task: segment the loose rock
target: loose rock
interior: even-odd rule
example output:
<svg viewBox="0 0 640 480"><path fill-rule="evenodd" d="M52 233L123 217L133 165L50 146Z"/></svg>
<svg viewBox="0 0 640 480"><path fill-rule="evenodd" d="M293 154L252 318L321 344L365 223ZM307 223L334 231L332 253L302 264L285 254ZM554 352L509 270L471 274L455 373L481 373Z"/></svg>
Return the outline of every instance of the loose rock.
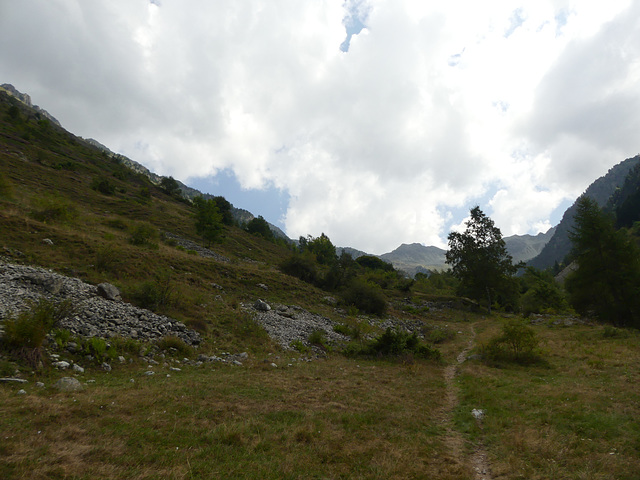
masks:
<svg viewBox="0 0 640 480"><path fill-rule="evenodd" d="M56 382L53 386L56 389L62 392L69 392L80 391L84 389L82 385L76 378L70 377L63 377Z"/></svg>

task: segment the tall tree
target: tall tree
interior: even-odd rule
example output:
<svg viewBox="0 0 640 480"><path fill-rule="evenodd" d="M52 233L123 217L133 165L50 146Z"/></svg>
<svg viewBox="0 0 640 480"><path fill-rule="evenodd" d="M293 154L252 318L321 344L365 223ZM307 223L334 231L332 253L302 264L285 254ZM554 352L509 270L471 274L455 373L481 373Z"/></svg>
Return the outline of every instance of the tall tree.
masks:
<svg viewBox="0 0 640 480"><path fill-rule="evenodd" d="M512 257L508 254L500 229L496 227L493 221L488 217L477 206L470 210L470 218L466 223L466 228L463 233L451 232L448 236L449 249L446 253L446 261L452 268L453 275L460 280L459 293L470 296L480 302L486 298L489 314L493 302L500 298L505 302L513 297L515 290L515 283L513 278L516 268L512 263Z"/></svg>
<svg viewBox="0 0 640 480"><path fill-rule="evenodd" d="M570 234L573 245L573 256L578 268L568 276L565 285L570 296L570 300L575 309L583 314L594 313L602 320L620 326L631 326L640 327L640 253L636 244L621 230L616 231L613 218L600 210L596 202L585 195L578 200L574 228Z"/></svg>
<svg viewBox="0 0 640 480"><path fill-rule="evenodd" d="M262 216L258 216L257 218L255 217L247 223L246 231L254 235L260 236L267 240L274 240L274 235L268 223Z"/></svg>
<svg viewBox="0 0 640 480"><path fill-rule="evenodd" d="M215 200L209 199L200 196L193 199L193 203L196 209L195 217L197 222L195 224L197 233L203 238L206 246L209 246L211 243L219 241L223 231L222 216L218 210Z"/></svg>

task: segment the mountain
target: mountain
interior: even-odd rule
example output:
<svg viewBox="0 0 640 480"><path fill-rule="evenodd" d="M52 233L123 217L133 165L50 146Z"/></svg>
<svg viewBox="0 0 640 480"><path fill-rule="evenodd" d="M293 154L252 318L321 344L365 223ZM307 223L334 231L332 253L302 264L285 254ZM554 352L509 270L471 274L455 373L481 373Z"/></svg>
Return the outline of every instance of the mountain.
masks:
<svg viewBox="0 0 640 480"><path fill-rule="evenodd" d="M58 126L61 126L60 122L54 117L45 110L36 105L32 104L30 96L26 94L19 92L13 85L9 84L0 84L0 89L21 102L36 111L37 114L49 120Z"/></svg>
<svg viewBox="0 0 640 480"><path fill-rule="evenodd" d="M525 262L537 256L553 236L555 232L555 226L544 233L540 233L534 236L532 235L515 235L504 238L507 250L512 257L514 263Z"/></svg>
<svg viewBox="0 0 640 480"><path fill-rule="evenodd" d="M411 244L403 244L391 252L380 255L380 258L390 263L397 269L405 272L411 276L421 272L447 269L448 267L445 263L445 255L446 251L434 246L427 246L417 243Z"/></svg>
<svg viewBox="0 0 640 480"><path fill-rule="evenodd" d="M572 206L567 209L558 225L553 236L536 257L529 261L528 265L541 269L553 267L556 262L561 263L570 252L572 245L568 235L574 225L574 217L577 207L577 199ZM604 207L617 190L623 185L627 176L640 162L640 154L630 158L609 169L607 174L597 179L583 193L594 200L600 207Z"/></svg>

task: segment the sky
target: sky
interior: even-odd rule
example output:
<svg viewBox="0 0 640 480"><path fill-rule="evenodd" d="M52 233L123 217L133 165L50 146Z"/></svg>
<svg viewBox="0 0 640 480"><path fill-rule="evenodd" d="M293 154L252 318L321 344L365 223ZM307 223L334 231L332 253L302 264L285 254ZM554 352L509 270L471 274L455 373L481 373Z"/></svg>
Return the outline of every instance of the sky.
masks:
<svg viewBox="0 0 640 480"><path fill-rule="evenodd" d="M93 138L162 175L171 176L205 192L226 197L232 203L281 227L291 238L324 233L336 244L380 255L408 242L446 247L448 232L462 227L470 208L478 205L506 235L540 233L557 224L566 208L594 181L614 165L640 152L640 2L631 0L506 0L427 2L420 0L25 0L0 0L0 83L10 83L59 120L65 128L82 137Z"/></svg>

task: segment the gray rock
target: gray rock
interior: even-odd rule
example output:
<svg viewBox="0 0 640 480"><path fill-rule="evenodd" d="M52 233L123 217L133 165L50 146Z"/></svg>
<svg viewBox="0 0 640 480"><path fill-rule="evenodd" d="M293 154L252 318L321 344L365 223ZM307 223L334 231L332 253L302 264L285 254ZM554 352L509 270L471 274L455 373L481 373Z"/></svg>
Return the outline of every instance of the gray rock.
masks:
<svg viewBox="0 0 640 480"><path fill-rule="evenodd" d="M262 289L266 291L268 291L268 286L262 283L258 283L260 284L257 284L257 287Z"/></svg>
<svg viewBox="0 0 640 480"><path fill-rule="evenodd" d="M36 387L40 388L44 388L45 386L46 385L42 382L36 382Z"/></svg>
<svg viewBox="0 0 640 480"><path fill-rule="evenodd" d="M0 382L7 383L28 383L28 380L19 378L9 377L7 378L0 378Z"/></svg>
<svg viewBox="0 0 640 480"><path fill-rule="evenodd" d="M267 312L271 310L271 308L269 304L268 304L264 301L260 299L257 299L253 306L257 311Z"/></svg>
<svg viewBox="0 0 640 480"><path fill-rule="evenodd" d="M105 362L103 363L102 364L102 369L107 372L110 372L112 368L111 367L109 363Z"/></svg>
<svg viewBox="0 0 640 480"><path fill-rule="evenodd" d="M97 285L97 294L103 298L113 301L121 301L121 296L120 292L117 287L116 287L111 284L107 283L102 283Z"/></svg>
<svg viewBox="0 0 640 480"><path fill-rule="evenodd" d="M54 366L56 368L64 370L68 368L69 368L70 364L69 362L63 361L57 361L59 362L55 362L51 365Z"/></svg>
<svg viewBox="0 0 640 480"><path fill-rule="evenodd" d="M84 373L85 371L86 370L82 367L76 364L74 364L72 368L73 370L74 371L78 373Z"/></svg>
<svg viewBox="0 0 640 480"><path fill-rule="evenodd" d="M43 243L47 245L52 246L54 245L54 243L51 239L47 238L46 238L42 240Z"/></svg>
<svg viewBox="0 0 640 480"><path fill-rule="evenodd" d="M52 387L62 392L69 392L80 391L84 389L82 385L76 378L70 377L63 377L56 382Z"/></svg>
<svg viewBox="0 0 640 480"><path fill-rule="evenodd" d="M17 393L17 394L22 395L26 394L27 393L24 389L20 389Z"/></svg>

